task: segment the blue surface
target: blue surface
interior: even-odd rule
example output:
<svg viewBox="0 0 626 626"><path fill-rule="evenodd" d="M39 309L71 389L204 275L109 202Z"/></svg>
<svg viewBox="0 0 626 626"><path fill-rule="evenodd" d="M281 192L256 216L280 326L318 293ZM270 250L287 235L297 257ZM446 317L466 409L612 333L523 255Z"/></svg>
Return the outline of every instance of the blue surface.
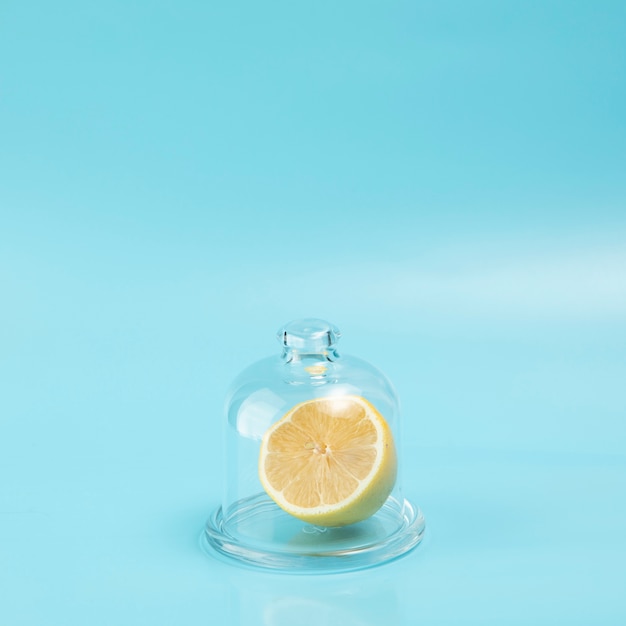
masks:
<svg viewBox="0 0 626 626"><path fill-rule="evenodd" d="M625 624L626 620L626 176L626 5L622 2L306 2L244 3L5 1L0 10L0 623L4 624L309 624ZM327 317L343 330L342 350L375 362L395 382L404 408L405 491L424 510L428 525L425 543L408 557L377 569L332 577L292 577L251 572L208 559L199 552L197 540L205 519L219 500L221 411L224 392L240 368L276 350L273 333L285 320L305 316Z"/></svg>

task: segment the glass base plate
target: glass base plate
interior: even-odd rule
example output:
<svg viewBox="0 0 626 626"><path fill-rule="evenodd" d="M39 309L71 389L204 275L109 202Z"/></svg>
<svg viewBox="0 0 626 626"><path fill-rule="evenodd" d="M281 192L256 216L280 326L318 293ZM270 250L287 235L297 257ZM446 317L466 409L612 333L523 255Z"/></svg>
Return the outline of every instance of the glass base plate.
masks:
<svg viewBox="0 0 626 626"><path fill-rule="evenodd" d="M390 498L376 514L367 520L346 527L328 528L310 525L287 514L263 493L236 503L226 517L220 506L210 517L201 538L201 545L204 551L214 556L227 557L245 565L292 573L319 573L340 572L371 567L399 557L416 547L423 537L425 522L420 510L407 501Z"/></svg>

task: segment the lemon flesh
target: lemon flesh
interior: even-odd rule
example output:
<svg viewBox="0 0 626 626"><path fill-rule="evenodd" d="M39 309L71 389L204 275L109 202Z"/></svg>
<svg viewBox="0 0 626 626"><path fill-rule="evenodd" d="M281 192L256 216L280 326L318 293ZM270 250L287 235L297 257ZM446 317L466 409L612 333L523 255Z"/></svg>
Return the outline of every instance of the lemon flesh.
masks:
<svg viewBox="0 0 626 626"><path fill-rule="evenodd" d="M359 396L341 396L310 400L297 405L270 427L263 437L259 458L259 477L266 492L280 507L293 516L309 523L321 526L343 526L361 521L373 515L385 502L393 489L397 473L397 454L389 425L371 403Z"/></svg>

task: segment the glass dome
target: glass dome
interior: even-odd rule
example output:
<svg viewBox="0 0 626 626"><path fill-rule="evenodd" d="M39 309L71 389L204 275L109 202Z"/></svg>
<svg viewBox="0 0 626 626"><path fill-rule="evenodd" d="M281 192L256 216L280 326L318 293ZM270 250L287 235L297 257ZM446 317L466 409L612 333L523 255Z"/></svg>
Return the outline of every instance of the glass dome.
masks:
<svg viewBox="0 0 626 626"><path fill-rule="evenodd" d="M203 537L203 546L214 555L230 557L248 565L280 570L308 572L342 571L375 565L402 555L420 543L425 528L421 511L402 496L402 464L400 418L397 396L389 380L375 367L356 357L338 355L339 329L322 319L304 319L291 322L278 331L281 353L252 364L235 379L227 395L225 410L225 471L221 506L209 517ZM336 481L344 491L331 497L327 494Z"/></svg>

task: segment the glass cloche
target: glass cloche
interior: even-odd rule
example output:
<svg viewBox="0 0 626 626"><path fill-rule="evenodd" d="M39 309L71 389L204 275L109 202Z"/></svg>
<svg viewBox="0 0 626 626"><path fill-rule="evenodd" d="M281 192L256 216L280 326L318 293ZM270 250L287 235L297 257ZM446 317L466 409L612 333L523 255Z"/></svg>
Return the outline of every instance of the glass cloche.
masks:
<svg viewBox="0 0 626 626"><path fill-rule="evenodd" d="M404 554L421 542L425 524L420 510L403 497L400 419L397 396L389 380L373 366L359 358L338 355L337 344L340 334L336 327L321 319L303 319L290 322L277 333L282 352L251 365L235 379L227 395L225 411L225 468L222 503L207 521L202 545L213 554L230 557L245 564L278 570L309 572L345 571L379 564Z"/></svg>

